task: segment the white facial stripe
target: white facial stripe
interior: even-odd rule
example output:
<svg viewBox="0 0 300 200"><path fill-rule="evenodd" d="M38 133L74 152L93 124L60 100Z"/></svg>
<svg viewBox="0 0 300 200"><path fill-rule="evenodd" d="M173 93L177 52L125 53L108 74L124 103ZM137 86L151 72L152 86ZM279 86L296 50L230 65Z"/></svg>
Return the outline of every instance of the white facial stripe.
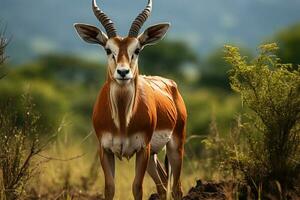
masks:
<svg viewBox="0 0 300 200"><path fill-rule="evenodd" d="M115 40L108 40L106 46L107 49L108 47L117 58L119 52L119 48L115 42L113 41Z"/></svg>
<svg viewBox="0 0 300 200"><path fill-rule="evenodd" d="M137 48L139 48L140 45L139 44L138 40L134 40L134 42L130 43L127 50L128 51L128 55L131 56Z"/></svg>
<svg viewBox="0 0 300 200"><path fill-rule="evenodd" d="M106 44L105 48L108 49L110 49L115 58L117 58L119 51L119 47L117 45L113 40L109 39ZM113 75L115 71L115 61L112 55L111 55L109 56L108 57L108 64L110 73L113 77Z"/></svg>
<svg viewBox="0 0 300 200"><path fill-rule="evenodd" d="M131 69L132 77L134 73L135 75L135 72L137 67L137 63L138 61L137 57L134 53L137 48L140 48L140 45L138 40L135 40L131 43L130 43L127 49L127 50L131 64Z"/></svg>

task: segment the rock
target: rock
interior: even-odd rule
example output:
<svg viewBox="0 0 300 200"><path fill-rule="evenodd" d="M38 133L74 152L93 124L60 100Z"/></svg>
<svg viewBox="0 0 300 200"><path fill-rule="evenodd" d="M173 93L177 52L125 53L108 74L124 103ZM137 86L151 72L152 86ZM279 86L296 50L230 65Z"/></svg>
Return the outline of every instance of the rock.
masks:
<svg viewBox="0 0 300 200"><path fill-rule="evenodd" d="M209 200L207 199L214 200L225 200L225 195L223 194L222 187L223 183L205 182L199 180L196 182L196 186L191 188L188 193L184 198L183 196L183 200Z"/></svg>
<svg viewBox="0 0 300 200"><path fill-rule="evenodd" d="M160 200L159 195L155 193L156 194L151 194L150 198L148 199L151 200Z"/></svg>

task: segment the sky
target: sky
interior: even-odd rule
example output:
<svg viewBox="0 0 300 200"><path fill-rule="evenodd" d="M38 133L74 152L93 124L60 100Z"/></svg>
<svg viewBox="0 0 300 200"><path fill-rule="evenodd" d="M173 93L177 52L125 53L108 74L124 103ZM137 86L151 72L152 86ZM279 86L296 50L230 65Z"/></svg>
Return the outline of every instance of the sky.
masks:
<svg viewBox="0 0 300 200"><path fill-rule="evenodd" d="M168 40L182 40L197 51L201 55L209 54L215 49L220 48L225 44L235 44L253 49L257 46L271 37L277 32L293 24L300 22L300 0L211 0L207 1L203 0L153 0L153 10L152 15L147 22L144 27L161 22L170 22L172 26L166 38ZM12 41L9 47L9 53L15 62L21 63L48 53L57 53L74 54L92 59L100 56L99 47L87 45L80 40L74 30L73 24L79 22L96 25L104 30L97 21L93 14L91 7L91 0L0 0L0 18L3 25L7 25L6 35L12 36ZM115 22L119 35L126 36L132 21L148 2L140 0L98 0L98 4L111 18Z"/></svg>

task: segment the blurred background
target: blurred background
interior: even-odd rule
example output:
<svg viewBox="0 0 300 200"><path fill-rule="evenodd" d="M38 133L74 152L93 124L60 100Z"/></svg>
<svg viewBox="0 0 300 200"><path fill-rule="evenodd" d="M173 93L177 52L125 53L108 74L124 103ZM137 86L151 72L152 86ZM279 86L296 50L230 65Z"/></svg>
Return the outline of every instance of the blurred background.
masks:
<svg viewBox="0 0 300 200"><path fill-rule="evenodd" d="M145 48L140 57L140 73L148 75L158 75L174 79L178 84L185 100L189 116L187 134L195 139L188 140L186 147L188 161L185 168L186 179L185 190L191 186L197 178L214 178L214 174L208 170L210 162L202 160L206 153L200 140L206 137L210 130L211 121L214 120L223 134L227 133L236 117L243 112L240 97L231 91L227 73L230 68L223 58L223 45L228 44L238 46L249 59L256 55L256 47L263 43L270 42L278 42L280 49L279 56L283 62L300 63L300 0L212 0L208 1L198 0L155 0L152 15L143 27L162 22L171 22L172 26L165 39L155 46ZM16 111L22 111L21 95L28 91L31 95L36 108L40 116L39 121L42 126L40 134L45 137L50 133L60 131L57 142L47 153L61 158L73 156L88 151L88 157L83 158L91 163L96 147L92 132L91 119L92 107L98 92L105 79L106 73L106 62L105 53L101 47L84 43L77 35L73 27L73 23L80 22L96 25L103 30L93 14L90 0L45 0L41 1L31 0L0 0L0 17L1 29L10 40L6 53L7 57L4 68L0 68L0 75L6 75L0 81L0 98L1 106L6 106L5 102L9 99ZM133 20L146 4L146 0L98 0L98 4L111 18L116 23L119 35L126 35ZM90 166L84 166L78 173L86 173L84 169ZM82 160L75 161L84 165ZM51 171L53 178L55 173ZM125 182L123 187L128 186Z"/></svg>

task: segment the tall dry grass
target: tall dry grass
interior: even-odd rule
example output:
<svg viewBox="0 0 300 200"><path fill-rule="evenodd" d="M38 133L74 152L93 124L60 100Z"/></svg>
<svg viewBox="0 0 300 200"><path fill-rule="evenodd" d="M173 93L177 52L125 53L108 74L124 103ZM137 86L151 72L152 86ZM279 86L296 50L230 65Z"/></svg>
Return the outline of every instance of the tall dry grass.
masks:
<svg viewBox="0 0 300 200"><path fill-rule="evenodd" d="M94 197L103 197L104 187L104 178L97 152L98 143L95 135L91 133L87 139L85 137L79 138L75 137L67 131L68 127L65 131L60 132L55 142L42 154L41 161L47 160L47 163L40 168L40 172L31 183L29 190L34 190L37 195L44 198L56 198L65 199L69 196L76 196L80 199L87 195L91 198ZM124 199L124 197L129 200L133 199L132 190L132 183L134 178L135 166L135 159L133 158L128 161L126 160L121 161L117 159L116 162L116 177L115 181L116 185L116 192L115 199ZM192 186L194 186L196 180L204 178L208 178L205 171L209 174L213 174L203 169L204 168L206 161L192 160L186 155L182 175L182 184L184 192L187 193ZM146 174L144 182L144 199L148 199L152 193L156 193L156 187L149 175Z"/></svg>

